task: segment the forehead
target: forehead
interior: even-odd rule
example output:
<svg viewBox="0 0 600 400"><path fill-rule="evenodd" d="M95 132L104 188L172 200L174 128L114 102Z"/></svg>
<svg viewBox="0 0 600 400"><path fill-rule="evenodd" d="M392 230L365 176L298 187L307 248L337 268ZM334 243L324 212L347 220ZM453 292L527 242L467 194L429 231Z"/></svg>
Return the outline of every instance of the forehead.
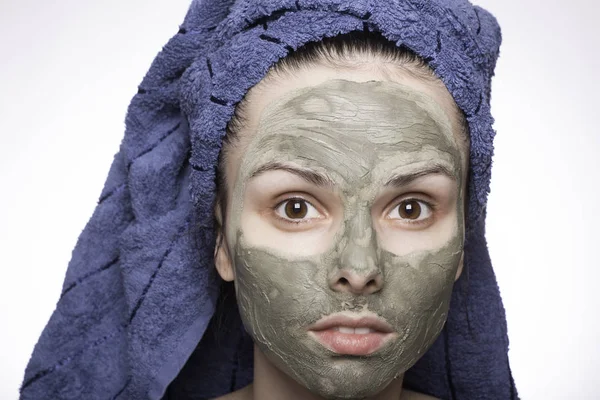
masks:
<svg viewBox="0 0 600 400"><path fill-rule="evenodd" d="M243 155L247 152L248 146L257 134L259 122L269 110L288 94L296 90L319 85L328 81L339 79L357 82L364 82L376 80L383 82L395 82L410 87L434 100L439 105L451 122L453 132L460 132L460 127L457 118L453 118L458 109L452 97L441 81L437 82L425 81L404 69L395 67L393 75L383 73L378 63L363 63L360 68L335 69L328 66L318 64L298 70L284 76L280 76L270 73L260 82L249 90L245 98L246 100L243 115L244 124L236 135L236 146L228 146L226 161L224 165L228 186L233 185L234 179L229 179L237 176L240 168Z"/></svg>
<svg viewBox="0 0 600 400"><path fill-rule="evenodd" d="M409 87L399 83L378 81L358 82L338 79L327 81L318 85L295 90L270 103L262 114L257 131L258 138L275 134L291 134L297 137L334 134L350 141L349 146L354 142L361 146L367 143L388 145L396 143L400 137L409 137L411 132L419 132L419 137L426 141L434 139L454 143L451 124L443 109L431 98Z"/></svg>
<svg viewBox="0 0 600 400"><path fill-rule="evenodd" d="M443 109L430 97L408 86L394 82L375 81L359 82L338 79L327 81L318 85L294 90L271 102L265 109L259 121L256 134L249 144L243 160L242 170L251 173L252 168L274 159L293 162L312 168L324 168L344 180L376 174L380 170L409 165L433 159L445 161L450 169L456 169L460 165L450 122Z"/></svg>
<svg viewBox="0 0 600 400"><path fill-rule="evenodd" d="M395 65L391 66L383 65L381 61L372 62L364 62L352 68L334 68L320 64L316 64L282 75L268 73L263 80L249 90L246 96L247 103L244 108L245 126L243 130L246 137L252 136L255 132L260 119L266 111L280 99L287 94L296 90L313 86L317 86L331 80L346 80L356 82L380 81L385 82L395 82L411 88L434 100L445 112L450 119L453 126L453 131L458 132L457 118L453 118L458 110L453 98L441 80L424 79L410 69L417 68L409 65L402 67ZM393 73L386 72L393 69Z"/></svg>

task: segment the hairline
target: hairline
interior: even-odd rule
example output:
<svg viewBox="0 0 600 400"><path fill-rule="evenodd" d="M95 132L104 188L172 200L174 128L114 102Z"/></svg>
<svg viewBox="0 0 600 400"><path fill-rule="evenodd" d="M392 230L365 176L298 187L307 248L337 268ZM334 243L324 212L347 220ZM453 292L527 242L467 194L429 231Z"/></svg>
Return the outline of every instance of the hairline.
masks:
<svg viewBox="0 0 600 400"><path fill-rule="evenodd" d="M343 70L354 69L361 65L366 65L368 61L375 61L376 69L390 76L397 74L406 73L416 78L447 89L441 80L424 60L414 53L414 59L404 53L393 54L378 52L368 46L366 49L345 45L342 54L326 41L308 43L316 46L314 57L297 59L285 57L273 64L263 78L256 86L260 87L278 80L296 76L300 72L318 66L322 66ZM230 156L230 147L235 147L239 142L240 133L244 130L246 118L246 107L249 101L245 95L240 102L236 105L234 114L227 126L227 133L222 145L217 168L220 178L217 184L217 191L218 195L216 201L221 203L222 223L225 223L228 200L226 165ZM468 176L470 150L470 137L468 123L463 112L455 102L451 95L455 111L451 117L458 130L453 135L459 146L460 151L466 157L466 181Z"/></svg>

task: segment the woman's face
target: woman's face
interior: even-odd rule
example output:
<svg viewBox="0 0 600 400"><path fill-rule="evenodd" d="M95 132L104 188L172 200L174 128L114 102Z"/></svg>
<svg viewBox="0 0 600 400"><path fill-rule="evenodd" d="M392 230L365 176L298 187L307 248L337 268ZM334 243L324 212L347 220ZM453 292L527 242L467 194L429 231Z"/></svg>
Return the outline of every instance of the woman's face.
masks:
<svg viewBox="0 0 600 400"><path fill-rule="evenodd" d="M466 157L455 137L454 105L445 88L399 72L391 78L371 69L342 72L324 67L314 68L282 80L265 81L248 93L248 125L227 160L226 171L229 197L224 232L226 245L217 249L216 263L222 278L235 280L237 300L244 326L269 361L312 392L328 397L362 397L376 394L388 385L393 378L413 365L427 350L439 334L446 319L453 284L462 267Z"/></svg>

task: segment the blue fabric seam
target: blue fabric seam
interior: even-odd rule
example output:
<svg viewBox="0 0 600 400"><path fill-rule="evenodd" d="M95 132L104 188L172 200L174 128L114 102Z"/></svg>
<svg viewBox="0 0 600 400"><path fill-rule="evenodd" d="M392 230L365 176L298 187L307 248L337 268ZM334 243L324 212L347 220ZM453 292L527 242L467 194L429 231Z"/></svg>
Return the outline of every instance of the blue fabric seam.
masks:
<svg viewBox="0 0 600 400"><path fill-rule="evenodd" d="M70 356L66 357L53 366L37 372L21 386L21 392L33 383L38 380L59 368L69 363L73 359L87 351L103 343L107 340L119 333L130 325L142 303L158 271L162 266L163 262L170 252L176 241L182 237L182 233L187 227L191 218L188 216L185 223L178 229L178 235L174 238L154 272L146 286L135 307L130 316L128 323L122 324L118 330L95 341L89 346L83 348Z"/></svg>
<svg viewBox="0 0 600 400"><path fill-rule="evenodd" d="M74 288L82 283L89 278L103 271L108 269L117 264L119 260L119 255L112 260L104 265L95 270L91 271L77 279L68 286L63 292L60 296L59 301L70 291Z"/></svg>
<svg viewBox="0 0 600 400"><path fill-rule="evenodd" d="M167 132L154 143L146 149L141 152L131 160L129 162L126 167L127 171L129 171L133 163L138 159L144 155L150 152L154 149L163 141L169 136L173 133L178 130L181 125L181 122L178 122L174 127L170 128Z"/></svg>

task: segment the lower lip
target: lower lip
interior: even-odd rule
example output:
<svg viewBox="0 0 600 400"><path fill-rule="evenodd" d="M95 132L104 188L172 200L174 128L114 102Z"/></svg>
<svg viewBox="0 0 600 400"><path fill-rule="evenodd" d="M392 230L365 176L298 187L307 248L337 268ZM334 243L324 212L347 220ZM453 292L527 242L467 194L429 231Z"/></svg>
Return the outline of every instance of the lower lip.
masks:
<svg viewBox="0 0 600 400"><path fill-rule="evenodd" d="M371 354L381 348L393 335L393 333L373 332L364 334L346 333L342 333L334 329L330 329L319 331L309 331L323 346L339 354L363 356Z"/></svg>

